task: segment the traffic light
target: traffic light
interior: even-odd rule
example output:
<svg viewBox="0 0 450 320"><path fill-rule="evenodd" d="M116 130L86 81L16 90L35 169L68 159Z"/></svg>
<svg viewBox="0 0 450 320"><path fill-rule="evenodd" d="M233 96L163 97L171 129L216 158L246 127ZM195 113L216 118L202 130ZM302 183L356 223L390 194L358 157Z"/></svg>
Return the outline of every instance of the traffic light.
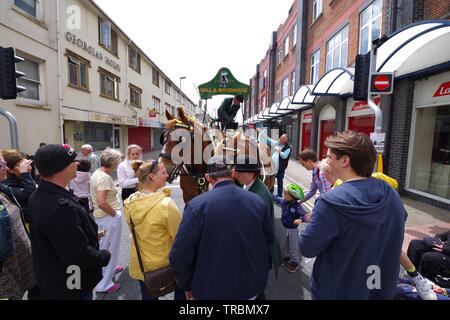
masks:
<svg viewBox="0 0 450 320"><path fill-rule="evenodd" d="M26 90L26 88L17 85L17 79L26 75L21 72L16 70L16 64L25 60L15 55L15 49L11 47L7 48L0 47L0 99L17 99L17 93L19 93Z"/></svg>
<svg viewBox="0 0 450 320"><path fill-rule="evenodd" d="M370 70L370 51L366 54L360 54L356 55L355 68L354 81L353 100L358 101L366 101L368 94L368 86Z"/></svg>

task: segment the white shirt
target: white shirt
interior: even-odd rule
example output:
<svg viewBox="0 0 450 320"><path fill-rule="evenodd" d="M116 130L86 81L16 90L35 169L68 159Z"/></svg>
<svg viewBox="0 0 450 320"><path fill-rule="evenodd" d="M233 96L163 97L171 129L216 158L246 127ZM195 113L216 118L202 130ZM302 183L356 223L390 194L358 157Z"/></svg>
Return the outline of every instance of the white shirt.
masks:
<svg viewBox="0 0 450 320"><path fill-rule="evenodd" d="M131 188L135 188L137 183L138 183L138 178L135 177L135 173L131 167L131 160L125 160L119 164L117 171L118 182L120 187L124 189Z"/></svg>
<svg viewBox="0 0 450 320"><path fill-rule="evenodd" d="M249 190L256 180L253 180L250 184L246 185L244 185L244 189L247 190Z"/></svg>

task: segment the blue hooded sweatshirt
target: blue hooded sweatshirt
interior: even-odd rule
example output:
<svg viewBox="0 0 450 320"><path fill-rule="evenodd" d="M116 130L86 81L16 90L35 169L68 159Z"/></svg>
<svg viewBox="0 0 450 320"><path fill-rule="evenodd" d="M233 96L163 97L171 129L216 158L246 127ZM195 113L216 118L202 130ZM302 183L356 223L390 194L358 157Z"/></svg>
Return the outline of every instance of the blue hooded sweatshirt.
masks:
<svg viewBox="0 0 450 320"><path fill-rule="evenodd" d="M403 241L405 221L407 216L406 211L396 191L383 181L371 178L360 180L350 181L324 194L316 201L311 220L299 238L299 245L302 255L309 258L317 256L314 266L311 281L311 291L314 299L392 299L395 294L399 272L399 259Z"/></svg>

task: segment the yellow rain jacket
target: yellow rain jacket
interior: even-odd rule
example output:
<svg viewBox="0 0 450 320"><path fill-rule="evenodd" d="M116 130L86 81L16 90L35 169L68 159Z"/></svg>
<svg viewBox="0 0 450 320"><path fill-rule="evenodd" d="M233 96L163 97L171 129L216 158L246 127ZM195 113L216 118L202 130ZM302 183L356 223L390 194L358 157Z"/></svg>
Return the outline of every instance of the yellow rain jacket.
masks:
<svg viewBox="0 0 450 320"><path fill-rule="evenodd" d="M132 218L144 267L144 271L152 271L169 265L169 254L181 220L181 215L175 203L170 197L171 189L163 189L163 191L155 193L149 194L138 192L131 195L124 203L124 216L130 228L131 233L130 214ZM140 269L135 246L134 240L131 240L130 253L130 276L135 279L139 280L143 280L143 275Z"/></svg>

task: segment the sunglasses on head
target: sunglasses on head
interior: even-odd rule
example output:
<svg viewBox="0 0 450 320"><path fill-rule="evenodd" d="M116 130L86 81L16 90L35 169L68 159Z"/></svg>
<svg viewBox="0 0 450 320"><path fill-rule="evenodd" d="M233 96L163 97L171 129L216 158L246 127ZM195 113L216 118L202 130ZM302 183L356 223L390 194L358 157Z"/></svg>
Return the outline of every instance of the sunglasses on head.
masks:
<svg viewBox="0 0 450 320"><path fill-rule="evenodd" d="M152 160L152 163L151 164L149 173L152 173L156 166L157 166L158 162L157 160Z"/></svg>

